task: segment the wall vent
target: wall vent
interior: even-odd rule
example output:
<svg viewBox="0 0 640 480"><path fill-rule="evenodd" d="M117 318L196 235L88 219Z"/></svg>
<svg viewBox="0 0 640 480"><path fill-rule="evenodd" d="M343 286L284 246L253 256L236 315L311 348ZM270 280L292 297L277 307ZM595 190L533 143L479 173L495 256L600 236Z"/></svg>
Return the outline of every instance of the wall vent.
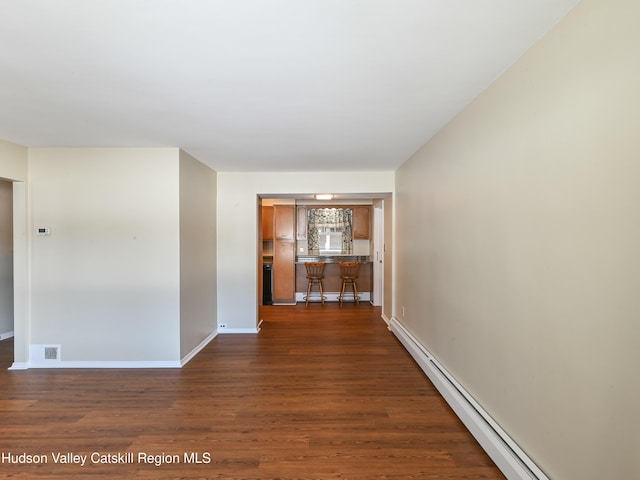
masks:
<svg viewBox="0 0 640 480"><path fill-rule="evenodd" d="M44 350L44 359L47 360L57 360L58 358L58 347L45 347Z"/></svg>
<svg viewBox="0 0 640 480"><path fill-rule="evenodd" d="M59 345L42 345L32 344L29 349L30 355L30 362L35 363L41 363L60 362L61 346Z"/></svg>

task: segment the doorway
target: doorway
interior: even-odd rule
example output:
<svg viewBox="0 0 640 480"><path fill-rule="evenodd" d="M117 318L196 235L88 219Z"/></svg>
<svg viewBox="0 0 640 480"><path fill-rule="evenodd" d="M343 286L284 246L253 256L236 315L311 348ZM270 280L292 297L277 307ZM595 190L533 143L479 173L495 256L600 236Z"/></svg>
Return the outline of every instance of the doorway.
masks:
<svg viewBox="0 0 640 480"><path fill-rule="evenodd" d="M13 273L14 269L13 248L13 183L5 180L0 180L0 341L10 338L14 336L14 277Z"/></svg>
<svg viewBox="0 0 640 480"><path fill-rule="evenodd" d="M359 241L358 249L354 248L354 255L369 257L372 264L371 273L365 282L370 282L371 291L367 290L366 302L382 308L383 317L387 323L390 316L384 312L391 311L392 297L392 264L390 255L392 239L392 210L391 205L392 193L386 193L366 193L336 194L332 200L317 201L312 194L278 194L258 193L256 205L257 209L256 219L257 239L257 281L256 304L258 308L257 323L258 327L262 319L259 311L266 304L264 288L265 282L264 263L273 261L273 252L272 229L265 233L263 220L263 215L268 214L266 218L272 219L273 212L269 213L265 209L273 208L274 204L291 205L296 206L294 237L295 255L308 256L306 228L306 209L310 206L370 205L371 209L369 238ZM303 276L297 267L295 275L296 285ZM296 292L296 302L303 298L304 294ZM306 280L302 281L306 290Z"/></svg>
<svg viewBox="0 0 640 480"><path fill-rule="evenodd" d="M373 278L373 288L371 302L374 306L382 306L384 294L384 266L383 262L384 256L384 201L379 201L373 205L373 246L372 250Z"/></svg>

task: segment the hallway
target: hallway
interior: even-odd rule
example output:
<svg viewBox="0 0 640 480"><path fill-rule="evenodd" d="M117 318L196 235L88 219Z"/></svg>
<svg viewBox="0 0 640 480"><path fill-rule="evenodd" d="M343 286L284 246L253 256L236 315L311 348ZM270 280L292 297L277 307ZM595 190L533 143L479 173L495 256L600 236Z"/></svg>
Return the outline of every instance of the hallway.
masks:
<svg viewBox="0 0 640 480"><path fill-rule="evenodd" d="M0 371L0 452L45 456L48 464L0 464L0 475L18 478L127 478L150 479L180 478L253 479L339 479L362 480L387 479L504 479L380 318L380 309L367 304L338 306L334 304L261 307L263 321L259 335L235 334L219 335L183 369L147 370L54 370ZM95 451L102 455L133 452L132 463L95 463L90 459ZM85 466L54 464L54 454L71 452L88 457ZM11 342L0 342L0 361L10 358ZM194 451L202 463L187 462ZM154 457L160 464L146 463Z"/></svg>

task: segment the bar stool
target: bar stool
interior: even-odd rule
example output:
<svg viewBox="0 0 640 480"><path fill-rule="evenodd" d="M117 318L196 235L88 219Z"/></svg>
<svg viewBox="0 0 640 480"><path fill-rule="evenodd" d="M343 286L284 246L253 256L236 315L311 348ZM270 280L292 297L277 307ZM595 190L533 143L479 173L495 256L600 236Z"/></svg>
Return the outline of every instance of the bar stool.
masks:
<svg viewBox="0 0 640 480"><path fill-rule="evenodd" d="M304 297L306 301L304 305L308 306L310 296L313 285L318 285L320 294L320 299L323 306L325 298L323 291L323 286L322 281L324 277L325 262L305 262L305 266L307 274L308 283L307 292L306 296Z"/></svg>
<svg viewBox="0 0 640 480"><path fill-rule="evenodd" d="M342 285L339 297L339 304L342 306L345 294L345 289L347 285L351 286L355 303L359 305L359 299L356 282L360 265L360 262L339 262L340 272L340 277L342 280Z"/></svg>

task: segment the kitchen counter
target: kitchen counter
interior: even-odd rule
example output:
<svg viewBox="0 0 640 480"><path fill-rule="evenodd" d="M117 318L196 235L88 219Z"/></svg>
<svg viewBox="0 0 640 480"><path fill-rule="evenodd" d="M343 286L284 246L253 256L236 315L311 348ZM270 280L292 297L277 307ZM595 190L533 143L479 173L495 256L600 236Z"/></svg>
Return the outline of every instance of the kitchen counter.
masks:
<svg viewBox="0 0 640 480"><path fill-rule="evenodd" d="M344 255L328 255L310 256L296 256L296 264L303 264L306 262L317 262L330 263L347 262L351 262L370 263L371 261L370 256Z"/></svg>

